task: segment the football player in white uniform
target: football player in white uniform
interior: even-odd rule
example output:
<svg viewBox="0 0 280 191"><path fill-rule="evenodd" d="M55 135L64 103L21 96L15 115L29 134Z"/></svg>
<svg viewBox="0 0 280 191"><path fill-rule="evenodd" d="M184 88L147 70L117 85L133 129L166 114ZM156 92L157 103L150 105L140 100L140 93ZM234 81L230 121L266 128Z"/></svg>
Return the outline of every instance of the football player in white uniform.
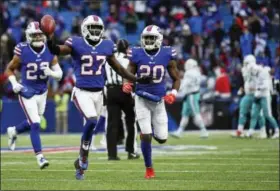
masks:
<svg viewBox="0 0 280 191"><path fill-rule="evenodd" d="M200 113L200 107L199 103L200 99L200 89L201 77L201 73L199 69L197 61L193 59L188 59L185 63L185 72L180 89L182 90L185 96L182 111L182 116L180 124L179 129L170 135L172 135L176 137L181 137L183 132L185 128L188 124L190 115L191 116L193 116L195 125L196 125L200 128L201 132L200 138L206 138L208 137L208 133L206 129Z"/></svg>

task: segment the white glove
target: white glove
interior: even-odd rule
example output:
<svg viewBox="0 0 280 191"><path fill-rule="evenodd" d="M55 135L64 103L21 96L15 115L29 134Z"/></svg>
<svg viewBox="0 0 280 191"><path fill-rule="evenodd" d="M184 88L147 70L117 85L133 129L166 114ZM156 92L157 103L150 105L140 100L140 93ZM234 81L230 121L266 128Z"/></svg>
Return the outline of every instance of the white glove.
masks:
<svg viewBox="0 0 280 191"><path fill-rule="evenodd" d="M10 77L8 78L12 85L12 86L14 93L19 93L23 87L24 86L17 82L17 81L14 75L10 75L12 76L8 76Z"/></svg>
<svg viewBox="0 0 280 191"><path fill-rule="evenodd" d="M44 72L44 75L53 77L54 78L57 80L60 80L61 79L63 74L61 69L59 65L60 64L56 64L52 66L52 69L50 69L48 65L43 65L39 68Z"/></svg>
<svg viewBox="0 0 280 191"><path fill-rule="evenodd" d="M40 68L44 73L45 76L51 76L52 72L52 70L48 67L50 66L43 65L45 66L41 66Z"/></svg>

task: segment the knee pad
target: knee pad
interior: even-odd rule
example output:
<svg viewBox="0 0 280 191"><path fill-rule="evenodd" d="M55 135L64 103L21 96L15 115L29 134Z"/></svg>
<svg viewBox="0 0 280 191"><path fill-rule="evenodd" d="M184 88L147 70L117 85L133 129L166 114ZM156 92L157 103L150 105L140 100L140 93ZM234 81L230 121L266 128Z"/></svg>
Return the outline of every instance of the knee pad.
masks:
<svg viewBox="0 0 280 191"><path fill-rule="evenodd" d="M168 140L166 139L161 139L154 137L155 140L160 144L162 144L166 142Z"/></svg>
<svg viewBox="0 0 280 191"><path fill-rule="evenodd" d="M152 135L150 134L140 134L141 141L147 142L151 142L152 138Z"/></svg>

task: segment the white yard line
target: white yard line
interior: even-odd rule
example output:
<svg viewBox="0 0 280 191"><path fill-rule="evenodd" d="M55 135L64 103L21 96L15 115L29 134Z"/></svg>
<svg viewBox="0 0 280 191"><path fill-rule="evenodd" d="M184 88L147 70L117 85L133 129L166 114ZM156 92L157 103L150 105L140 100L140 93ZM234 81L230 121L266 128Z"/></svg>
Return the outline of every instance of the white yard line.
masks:
<svg viewBox="0 0 280 191"><path fill-rule="evenodd" d="M156 173L222 173L239 173L252 174L256 173L261 174L279 174L279 172L277 171L213 171L187 170L156 170ZM114 169L96 169L94 170L88 170L85 172L141 172L141 173L145 171L143 170L132 170ZM67 169L65 170L61 169L47 169L44 171L49 172L74 172L74 168L73 170ZM42 172L42 170L38 169L22 169L19 171L29 172ZM12 169L8 168L6 169L1 169L1 171L18 171L20 170L18 169Z"/></svg>
<svg viewBox="0 0 280 191"><path fill-rule="evenodd" d="M157 161L156 164L157 166L161 165L166 166L164 165L171 166L276 166L276 167L280 165L277 163L272 164L254 163L209 163L198 163L200 162L194 163L180 162L176 161L176 163L172 162L163 162ZM34 161L22 162L23 161L7 162L2 161L1 164L1 166L23 165L28 165L37 163L35 161L34 159ZM54 164L67 165L71 164L72 166L72 162L75 160L50 160L50 162ZM90 163L93 165L97 164L100 165L117 165L122 164L124 163L112 162L105 162L107 161L101 162L97 162L90 160ZM135 165L139 164L143 165L143 162L132 162L128 161L124 164L127 165Z"/></svg>
<svg viewBox="0 0 280 191"><path fill-rule="evenodd" d="M121 182L148 182L152 181L162 182L166 181L173 182L193 182L216 183L260 183L279 183L279 181L273 180L259 180L253 181L247 180L249 181L243 180L188 180L168 179L157 179L147 180L143 178L144 179L135 179L133 180L129 179L123 180L125 179L110 179L105 181L110 182L116 182L114 181ZM6 179L1 179L1 181L2 183L6 181L9 182L15 182L19 181L26 182L34 182L38 181L43 182L79 182L79 181L71 179L17 179L10 178ZM85 179L87 180L83 180L84 183L84 181L89 182L99 182L103 180L94 179L90 179L92 180Z"/></svg>
<svg viewBox="0 0 280 191"><path fill-rule="evenodd" d="M166 156L165 158L156 156L152 158L155 160L202 160L206 161L211 160L240 160L259 161L279 161L280 159L275 157L276 158L257 158L239 157L230 158L222 157L214 157L208 158L196 157L198 158L193 157L189 157L187 156L183 157L178 157ZM34 160L34 157L32 156L3 156L2 154L1 158L4 159L13 159L17 158L24 159L29 159ZM75 159L75 157L68 156L62 157L64 156L58 157L52 156L47 158L50 160L57 159L64 159L62 160L69 159ZM97 160L107 160L107 157L90 157L90 158L92 161ZM120 155L120 158L125 159L127 158L126 155Z"/></svg>

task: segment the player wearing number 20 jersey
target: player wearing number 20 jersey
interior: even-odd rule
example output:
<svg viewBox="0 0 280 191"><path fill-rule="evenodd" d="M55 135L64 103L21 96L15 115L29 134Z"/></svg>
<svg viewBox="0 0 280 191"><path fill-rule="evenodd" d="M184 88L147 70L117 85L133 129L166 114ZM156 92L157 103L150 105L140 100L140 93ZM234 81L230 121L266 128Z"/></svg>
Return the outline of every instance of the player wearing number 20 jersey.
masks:
<svg viewBox="0 0 280 191"><path fill-rule="evenodd" d="M113 41L101 39L104 31L104 25L102 20L98 16L90 15L83 20L81 27L82 37L71 37L67 39L64 45L56 45L49 35L48 46L53 54L60 55L60 54L64 55L71 54L74 61L74 71L76 78L76 86L73 90L72 95L72 99L80 112L83 115L85 123L81 143L79 157L74 163L76 171L76 179L80 180L84 178L84 172L88 167L88 157L89 147L91 143L93 131L97 123L97 120L101 112L103 100L102 90L105 84L105 72L104 65L106 61L119 75L130 80L145 83L151 81L147 78L141 78L137 79L134 75L128 72L119 64L114 55L114 46Z"/></svg>
<svg viewBox="0 0 280 191"><path fill-rule="evenodd" d="M9 127L7 130L9 138L9 148L14 151L15 147L15 142L18 134L25 132L30 130L30 136L34 151L36 155L39 166L42 169L49 165L48 161L44 157L42 153L41 143L39 134L41 118L44 112L47 98L47 85L48 77L50 76L58 80L62 77L62 72L58 63L56 56L52 55L45 44L46 38L40 29L38 22L32 22L27 26L26 35L27 42L19 43L14 49L14 56L10 63L9 63L5 72L9 76L8 78L12 85L14 92L19 94L19 100L27 119L20 124L14 127ZM14 70L21 69L21 84L17 81L14 74Z"/></svg>
<svg viewBox="0 0 280 191"><path fill-rule="evenodd" d="M166 142L168 134L168 122L167 115L163 99L169 104L171 104L175 101L175 97L180 85L180 81L175 61L176 52L173 48L166 46L162 46L163 35L161 33L160 28L154 25L149 25L143 31L141 37L141 48L132 48L127 54L130 60L128 69L133 73L136 73L137 76L149 76L153 78L152 84L136 84L135 97L135 108L137 120L141 130L141 146L146 168L145 178L149 179L155 176L152 165L151 148L151 141L152 137L161 144ZM167 70L173 81L172 91L167 96L166 93L165 83L164 78ZM132 91L132 83L126 82L123 86L124 92L129 93Z"/></svg>

